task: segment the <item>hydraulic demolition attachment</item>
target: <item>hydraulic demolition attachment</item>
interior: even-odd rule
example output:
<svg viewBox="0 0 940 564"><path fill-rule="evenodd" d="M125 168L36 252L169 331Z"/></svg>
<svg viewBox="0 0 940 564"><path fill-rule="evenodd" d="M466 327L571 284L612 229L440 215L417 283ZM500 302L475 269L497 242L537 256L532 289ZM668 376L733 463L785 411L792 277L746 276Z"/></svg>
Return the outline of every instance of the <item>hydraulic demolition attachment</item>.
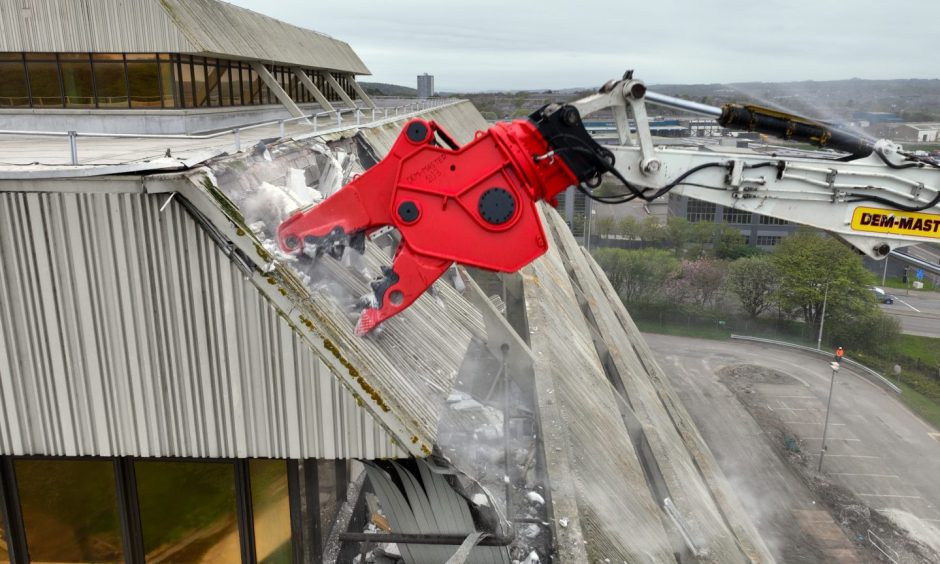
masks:
<svg viewBox="0 0 940 564"><path fill-rule="evenodd" d="M602 174L615 165L612 153L595 142L584 128L578 110L568 105L549 105L525 119L495 125L461 148L439 124L418 118L409 121L386 157L317 206L294 213L279 226L277 238L283 251L315 257L325 252L340 255L347 244L361 252L367 234L385 226L395 226L402 237L391 267L385 268L381 279L372 282L374 304L361 313L355 332L362 335L409 306L455 262L495 271L515 272L547 251L547 242L535 205L540 199L554 202L556 195L574 184L599 185Z"/></svg>
<svg viewBox="0 0 940 564"><path fill-rule="evenodd" d="M834 125L752 105L729 104L718 108L650 92L629 72L619 81L609 81L595 94L569 104L548 104L526 119L494 125L461 148L436 122L412 118L384 159L317 206L297 212L282 223L277 234L283 251L300 256L340 255L347 245L362 251L367 235L387 225L397 228L402 238L392 265L373 283L374 301L361 315L355 331L362 335L409 306L455 262L501 272L515 272L547 251L547 242L535 205L541 199L554 204L557 194L573 186L592 201L615 205L635 199L654 201L672 191L736 210L808 225L831 232L873 258L884 258L896 247L919 241L940 241L940 164L922 154L909 152L891 141L874 139ZM818 146L829 152L814 152L784 147L724 153L717 142L702 149L655 147L646 111L646 102L708 116L729 129L751 131ZM615 143L601 147L586 131L580 116L609 110L616 127ZM616 184L596 193L603 173L609 173Z"/></svg>

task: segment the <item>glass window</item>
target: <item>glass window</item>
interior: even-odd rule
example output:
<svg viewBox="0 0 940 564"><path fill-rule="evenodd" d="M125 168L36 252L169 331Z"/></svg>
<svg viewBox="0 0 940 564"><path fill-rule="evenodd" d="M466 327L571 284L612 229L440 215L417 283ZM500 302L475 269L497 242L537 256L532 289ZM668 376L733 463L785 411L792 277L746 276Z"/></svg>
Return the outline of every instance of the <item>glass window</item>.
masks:
<svg viewBox="0 0 940 564"><path fill-rule="evenodd" d="M175 100L176 96L174 95L177 91L175 87L175 65L168 61L164 60L160 62L160 85L162 101L163 106L167 108L179 107Z"/></svg>
<svg viewBox="0 0 940 564"><path fill-rule="evenodd" d="M9 554L7 548L7 539L4 526L2 519L0 519L0 563L9 563L10 559Z"/></svg>
<svg viewBox="0 0 940 564"><path fill-rule="evenodd" d="M687 215L686 219L690 222L709 221L714 221L717 209L716 204L693 199L689 198L687 205Z"/></svg>
<svg viewBox="0 0 940 564"><path fill-rule="evenodd" d="M62 107L62 100L58 74L57 62L46 62L28 61L27 66L31 92L32 103L34 107Z"/></svg>
<svg viewBox="0 0 940 564"><path fill-rule="evenodd" d="M145 554L148 562L156 561L168 563L240 562L240 548L236 517L234 466L229 463L142 461L135 461L135 469Z"/></svg>
<svg viewBox="0 0 940 564"><path fill-rule="evenodd" d="M181 107L193 108L195 105L193 86L193 69L189 56L181 56L179 66L179 87L181 91Z"/></svg>
<svg viewBox="0 0 940 564"><path fill-rule="evenodd" d="M757 246L775 246L782 240L782 236L775 236L757 235L756 242Z"/></svg>
<svg viewBox="0 0 940 564"><path fill-rule="evenodd" d="M752 219L752 215L750 212L729 208L723 208L723 218L725 222L735 224L750 224Z"/></svg>
<svg viewBox="0 0 940 564"><path fill-rule="evenodd" d="M767 225L787 225L789 222L786 220L765 216L760 216L760 224Z"/></svg>
<svg viewBox="0 0 940 564"><path fill-rule="evenodd" d="M15 467L29 554L33 562L123 562L121 533L117 507L112 463L108 461L86 460L15 460Z"/></svg>
<svg viewBox="0 0 940 564"><path fill-rule="evenodd" d="M94 61L94 72L98 103L99 108L128 108L127 88L124 65L123 61Z"/></svg>
<svg viewBox="0 0 940 564"><path fill-rule="evenodd" d="M90 59L87 54L73 57L62 56L60 66L66 107L75 108L95 108L94 84Z"/></svg>
<svg viewBox="0 0 940 564"><path fill-rule="evenodd" d="M239 64L237 63L232 63L230 72L231 80L232 104L235 105L242 105L242 87Z"/></svg>
<svg viewBox="0 0 940 564"><path fill-rule="evenodd" d="M194 58L192 66L194 76L193 81L194 98L192 107L204 107L208 105L208 99L206 89L206 69L203 63Z"/></svg>
<svg viewBox="0 0 940 564"><path fill-rule="evenodd" d="M29 100L25 67L21 60L13 62L0 62L0 107L29 107Z"/></svg>
<svg viewBox="0 0 940 564"><path fill-rule="evenodd" d="M252 96L253 93L251 84L252 76L252 71L244 65L242 65L241 74L241 85L242 91L241 96L242 104L246 105L250 105L254 103Z"/></svg>
<svg viewBox="0 0 940 564"><path fill-rule="evenodd" d="M317 472L319 491L320 521L324 530L328 531L329 525L333 520L338 508L336 473L336 461L330 460L309 460L305 463L314 463L318 465L318 472Z"/></svg>
<svg viewBox="0 0 940 564"><path fill-rule="evenodd" d="M288 564L292 561L291 552L291 530L286 461L253 459L249 461L252 503L257 560L266 564Z"/></svg>
<svg viewBox="0 0 940 564"><path fill-rule="evenodd" d="M232 106L231 87L231 73L227 61L219 61L219 94L220 104L224 106Z"/></svg>
<svg viewBox="0 0 940 564"><path fill-rule="evenodd" d="M215 107L220 106L219 74L216 59L206 59L206 87L208 99L208 105Z"/></svg>
<svg viewBox="0 0 940 564"><path fill-rule="evenodd" d="M159 68L157 62L149 62L127 61L127 76L132 108L160 108L162 96L159 80Z"/></svg>

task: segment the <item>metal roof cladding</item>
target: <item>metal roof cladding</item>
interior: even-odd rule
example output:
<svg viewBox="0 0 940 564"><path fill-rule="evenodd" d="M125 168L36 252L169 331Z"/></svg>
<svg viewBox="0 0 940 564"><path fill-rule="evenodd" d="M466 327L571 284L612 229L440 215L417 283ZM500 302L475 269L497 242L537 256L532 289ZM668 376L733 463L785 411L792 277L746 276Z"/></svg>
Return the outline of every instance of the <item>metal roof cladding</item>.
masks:
<svg viewBox="0 0 940 564"><path fill-rule="evenodd" d="M25 0L0 0L0 51L55 52L105 52L146 53L161 52L218 55L351 73L359 75L371 73L349 44L321 33L303 28L217 0Z"/></svg>

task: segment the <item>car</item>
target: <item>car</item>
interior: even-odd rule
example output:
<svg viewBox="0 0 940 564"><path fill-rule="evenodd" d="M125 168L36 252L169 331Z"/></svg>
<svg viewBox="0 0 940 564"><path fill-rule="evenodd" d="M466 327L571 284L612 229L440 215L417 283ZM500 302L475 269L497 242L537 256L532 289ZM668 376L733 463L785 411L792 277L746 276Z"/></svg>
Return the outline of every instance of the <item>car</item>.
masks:
<svg viewBox="0 0 940 564"><path fill-rule="evenodd" d="M885 292L882 288L876 287L869 288L875 297L880 303L887 304L893 304L895 297L892 295Z"/></svg>

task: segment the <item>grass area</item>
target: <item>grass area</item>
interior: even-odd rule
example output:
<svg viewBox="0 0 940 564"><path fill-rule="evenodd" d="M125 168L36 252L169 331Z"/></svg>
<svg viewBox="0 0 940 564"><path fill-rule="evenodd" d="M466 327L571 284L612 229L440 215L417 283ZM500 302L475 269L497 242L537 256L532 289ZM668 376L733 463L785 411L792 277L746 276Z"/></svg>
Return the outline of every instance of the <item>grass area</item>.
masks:
<svg viewBox="0 0 940 564"><path fill-rule="evenodd" d="M937 291L937 286L928 280L923 280L924 286L922 289L916 289L911 286L910 283L906 284L899 278L887 278L883 287L894 289L910 290L915 292L930 291Z"/></svg>
<svg viewBox="0 0 940 564"><path fill-rule="evenodd" d="M915 413L936 429L940 430L940 403L937 402L924 395L906 383L902 379L901 386L903 392L900 399Z"/></svg>

